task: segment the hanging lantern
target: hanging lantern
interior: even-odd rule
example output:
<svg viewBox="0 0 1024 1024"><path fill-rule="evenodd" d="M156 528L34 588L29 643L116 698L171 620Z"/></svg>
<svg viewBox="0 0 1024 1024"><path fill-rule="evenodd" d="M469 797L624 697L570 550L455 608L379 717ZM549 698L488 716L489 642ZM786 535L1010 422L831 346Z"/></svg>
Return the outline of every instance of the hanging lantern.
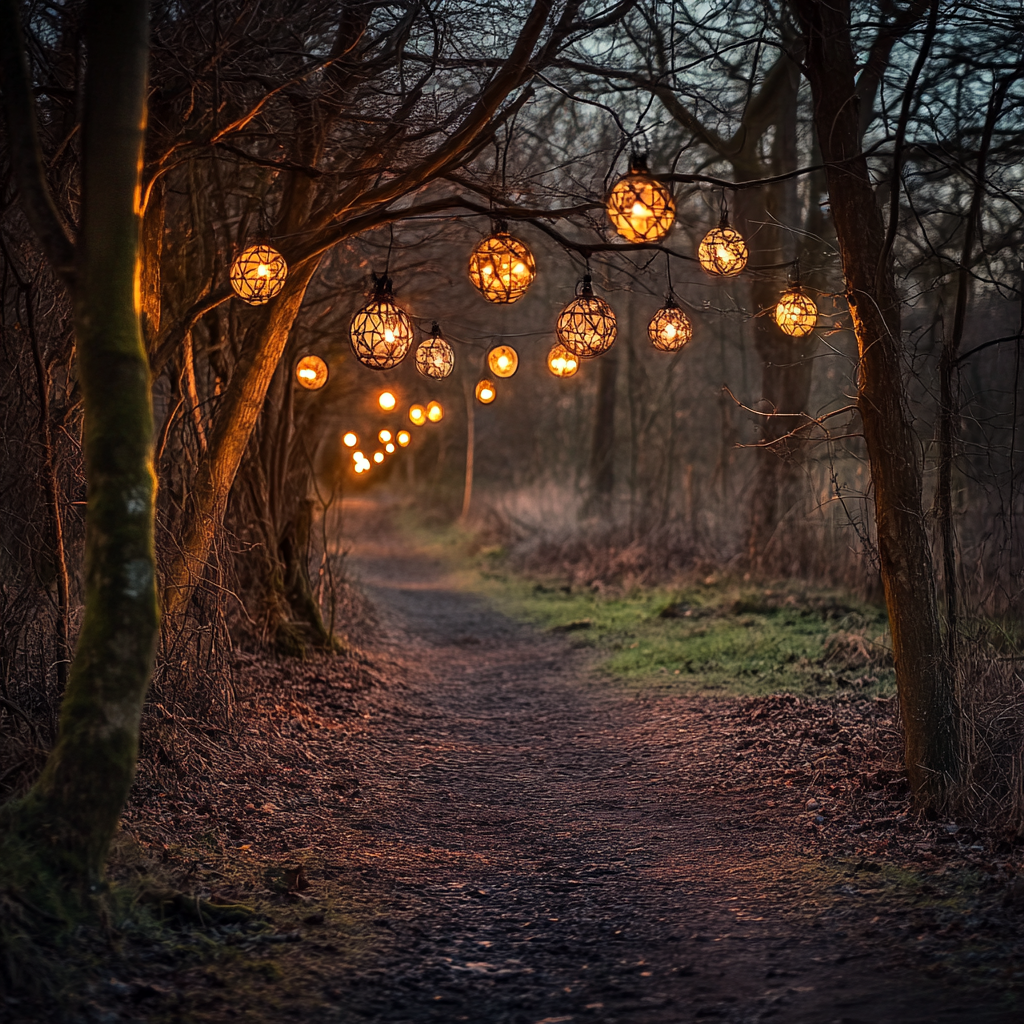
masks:
<svg viewBox="0 0 1024 1024"><path fill-rule="evenodd" d="M817 319L817 307L811 298L796 284L783 293L774 310L774 318L781 331L791 336L800 337L807 335L815 328Z"/></svg>
<svg viewBox="0 0 1024 1024"><path fill-rule="evenodd" d="M423 425L427 420L427 415L423 405L415 404L410 407L408 414L409 419L414 425L419 426Z"/></svg>
<svg viewBox="0 0 1024 1024"><path fill-rule="evenodd" d="M399 446L406 447L410 444L411 438L411 434L405 430L400 430L396 435L396 440Z"/></svg>
<svg viewBox="0 0 1024 1024"><path fill-rule="evenodd" d="M436 401L430 401L426 408L426 415L428 420L433 423L439 422L443 419L444 413L443 405Z"/></svg>
<svg viewBox="0 0 1024 1024"><path fill-rule="evenodd" d="M394 302L391 279L385 276L375 277L375 292L373 300L357 312L353 318L350 330L350 340L355 356L370 369L385 370L395 367L406 357L413 340L413 327L408 314Z"/></svg>
<svg viewBox="0 0 1024 1024"><path fill-rule="evenodd" d="M304 388L310 390L318 390L326 384L329 372L326 362L320 357L313 355L308 355L301 358L296 365L295 376L298 383Z"/></svg>
<svg viewBox="0 0 1024 1024"><path fill-rule="evenodd" d="M488 367L498 378L510 378L516 373L519 361L517 352L513 347L506 345L499 345L489 351L487 358Z"/></svg>
<svg viewBox="0 0 1024 1024"><path fill-rule="evenodd" d="M563 345L556 343L550 350L547 357L547 366L550 372L556 377L565 378L573 376L579 369L579 359L566 349Z"/></svg>
<svg viewBox="0 0 1024 1024"><path fill-rule="evenodd" d="M469 263L469 278L487 301L498 303L513 303L523 296L536 276L535 260L527 244L509 233L505 222L498 222L493 233L481 241L472 252Z"/></svg>
<svg viewBox="0 0 1024 1024"><path fill-rule="evenodd" d="M395 407L397 403L397 399L393 393L389 391L383 391L378 397L378 406L384 411L392 411Z"/></svg>
<svg viewBox="0 0 1024 1024"><path fill-rule="evenodd" d="M669 352L679 351L692 337L692 324L684 311L669 296L664 307L657 311L648 326L648 334L651 341L658 350Z"/></svg>
<svg viewBox="0 0 1024 1024"><path fill-rule="evenodd" d="M494 401L496 394L496 388L493 382L488 379L484 378L477 383L475 390L475 396L481 404L489 404Z"/></svg>
<svg viewBox="0 0 1024 1024"><path fill-rule="evenodd" d="M258 244L245 249L235 258L230 269L229 277L232 288L237 296L249 304L255 306L264 304L279 294L284 286L287 275L287 265L282 255L275 249L265 244Z"/></svg>
<svg viewBox="0 0 1024 1024"><path fill-rule="evenodd" d="M453 372L455 358L451 345L443 338L438 323L433 322L431 336L423 341L418 347L415 354L416 369L424 376L437 380L443 379Z"/></svg>
<svg viewBox="0 0 1024 1024"><path fill-rule="evenodd" d="M559 341L572 354L579 358L595 358L609 349L615 340L617 331L615 315L606 301L592 294L591 275L584 276L579 295L564 308L558 318L556 330Z"/></svg>
<svg viewBox="0 0 1024 1024"><path fill-rule="evenodd" d="M609 194L606 204L607 213L616 231L630 243L655 242L666 236L674 223L676 207L670 190L648 172L645 155L634 154L631 160L629 172L618 180Z"/></svg>
<svg viewBox="0 0 1024 1024"><path fill-rule="evenodd" d="M729 225L723 213L722 224L706 233L698 249L698 259L702 267L707 273L718 276L729 277L739 274L746 266L749 255L747 246L741 234Z"/></svg>

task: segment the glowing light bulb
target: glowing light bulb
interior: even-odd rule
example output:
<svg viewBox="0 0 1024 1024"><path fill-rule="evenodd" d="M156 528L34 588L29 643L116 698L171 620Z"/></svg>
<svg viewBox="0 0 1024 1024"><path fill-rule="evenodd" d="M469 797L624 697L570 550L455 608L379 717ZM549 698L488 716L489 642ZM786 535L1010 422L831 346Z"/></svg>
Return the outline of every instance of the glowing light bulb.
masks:
<svg viewBox="0 0 1024 1024"><path fill-rule="evenodd" d="M376 451L373 456L373 461L378 464L382 463L385 457L384 453L380 451Z"/></svg>
<svg viewBox="0 0 1024 1024"><path fill-rule="evenodd" d="M439 402L433 401L428 404L426 411L427 418L434 423L440 422L444 415L444 411L442 406Z"/></svg>
<svg viewBox="0 0 1024 1024"><path fill-rule="evenodd" d="M394 343L395 339L395 335L392 329L386 328L384 332L384 338L386 343L390 344Z"/></svg>
<svg viewBox="0 0 1024 1024"><path fill-rule="evenodd" d="M671 340L675 338L678 332L676 328L673 324L669 323L664 327L663 331L666 337Z"/></svg>
<svg viewBox="0 0 1024 1024"><path fill-rule="evenodd" d="M363 463L357 463L354 468L356 473L360 473L360 474L364 472L364 467Z"/></svg>
<svg viewBox="0 0 1024 1024"><path fill-rule="evenodd" d="M635 201L631 209L631 215L634 217L645 219L652 217L653 215L652 211L640 201Z"/></svg>
<svg viewBox="0 0 1024 1024"><path fill-rule="evenodd" d="M386 443L391 441L392 435L390 431L386 429L382 429L378 434L378 438L381 443Z"/></svg>
<svg viewBox="0 0 1024 1024"><path fill-rule="evenodd" d="M352 457L355 462L360 462L365 460L364 454L360 451L354 451Z"/></svg>
<svg viewBox="0 0 1024 1024"><path fill-rule="evenodd" d="M394 409L397 403L397 401L393 393L385 391L378 396L378 404L381 409L385 411L390 411Z"/></svg>
<svg viewBox="0 0 1024 1024"><path fill-rule="evenodd" d="M481 272L483 275L488 277L493 275L494 271L492 266L489 264L485 264L482 269Z"/></svg>
<svg viewBox="0 0 1024 1024"><path fill-rule="evenodd" d="M397 433L396 438L397 443L401 446L404 447L408 446L411 440L411 436L409 432L404 430L402 430Z"/></svg>
<svg viewBox="0 0 1024 1024"><path fill-rule="evenodd" d="M353 448L358 442L358 438L356 434L352 432L348 432L343 435L343 442L346 447Z"/></svg>
<svg viewBox="0 0 1024 1024"><path fill-rule="evenodd" d="M261 263L257 266L256 273L258 277L269 277L270 271L268 265Z"/></svg>
<svg viewBox="0 0 1024 1024"><path fill-rule="evenodd" d="M386 444L385 449L388 454L394 453L395 449L395 445L390 442Z"/></svg>
<svg viewBox="0 0 1024 1024"><path fill-rule="evenodd" d="M423 406L415 404L409 408L408 415L409 419L413 424L418 426L422 425L426 422L427 416Z"/></svg>

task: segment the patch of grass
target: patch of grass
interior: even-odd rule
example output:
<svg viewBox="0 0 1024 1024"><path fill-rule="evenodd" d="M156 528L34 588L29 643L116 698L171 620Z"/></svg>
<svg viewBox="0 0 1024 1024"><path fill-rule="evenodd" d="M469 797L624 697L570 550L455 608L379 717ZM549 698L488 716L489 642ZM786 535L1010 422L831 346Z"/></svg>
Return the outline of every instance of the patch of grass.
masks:
<svg viewBox="0 0 1024 1024"><path fill-rule="evenodd" d="M603 655L598 669L631 687L679 693L731 696L785 692L805 696L828 696L843 692L889 696L895 691L885 610L835 588L812 587L793 580L763 585L726 576L711 576L672 588L645 588L618 595L573 588L556 581L536 581L509 570L503 547L480 548L458 527L428 528L408 514L399 523L421 549L451 565L465 585L485 595L506 614L545 629L564 633L576 647L589 647Z"/></svg>

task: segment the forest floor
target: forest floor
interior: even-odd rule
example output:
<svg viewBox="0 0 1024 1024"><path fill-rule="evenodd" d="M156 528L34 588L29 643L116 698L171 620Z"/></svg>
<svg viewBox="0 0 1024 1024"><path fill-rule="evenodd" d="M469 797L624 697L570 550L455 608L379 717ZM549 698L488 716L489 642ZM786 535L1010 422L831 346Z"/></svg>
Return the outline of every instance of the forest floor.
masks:
<svg viewBox="0 0 1024 1024"><path fill-rule="evenodd" d="M847 692L814 699L789 695L720 696L634 686L609 673L573 629L542 628L498 610L495 601L394 527L379 506L356 502L347 509L353 568L376 607L380 622L362 654L300 663L238 658L243 675L266 678L250 700L247 731L233 740L212 736L202 773L169 783L143 771L126 820L121 873L167 878L208 899L254 903L265 923L183 926L177 944L144 929L126 937L116 973L85 995L82 1020L116 1022L315 1021L504 1024L678 1024L699 1020L801 1024L995 1024L1024 1018L1024 879L1021 848L996 835L912 817L895 762L891 702L873 692Z"/></svg>

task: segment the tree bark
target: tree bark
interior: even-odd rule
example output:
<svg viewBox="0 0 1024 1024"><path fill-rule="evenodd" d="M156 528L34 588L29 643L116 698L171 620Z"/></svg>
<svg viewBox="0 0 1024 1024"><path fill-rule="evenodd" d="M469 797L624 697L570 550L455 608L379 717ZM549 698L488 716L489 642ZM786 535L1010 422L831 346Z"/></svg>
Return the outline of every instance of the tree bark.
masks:
<svg viewBox="0 0 1024 1024"><path fill-rule="evenodd" d="M24 799L3 811L11 832L30 844L46 866L78 888L94 887L100 881L108 849L134 776L142 705L151 674L158 629L158 614L155 584L153 430L149 372L137 308L139 229L137 203L146 111L148 6L145 0L91 0L86 17L87 72L83 118L82 220L76 255L74 303L79 375L84 403L85 464L88 488L85 559L85 613L63 705L58 738L40 777Z"/></svg>
<svg viewBox="0 0 1024 1024"><path fill-rule="evenodd" d="M858 399L872 475L880 566L891 629L909 780L918 806L939 810L946 806L960 770L957 709L950 667L943 654L935 594L935 578L922 507L922 475L908 414L903 379L900 306L886 234L861 147L855 85L856 63L851 41L849 0L825 4L804 0L793 2L806 32L805 68L813 93L815 125L826 165L830 202L844 271L847 297L859 348Z"/></svg>
<svg viewBox="0 0 1024 1024"><path fill-rule="evenodd" d="M592 442L590 458L590 475L592 494L595 503L606 505L613 495L615 481L614 464L615 427L618 367L618 353L613 348L599 360L597 390L595 401Z"/></svg>

